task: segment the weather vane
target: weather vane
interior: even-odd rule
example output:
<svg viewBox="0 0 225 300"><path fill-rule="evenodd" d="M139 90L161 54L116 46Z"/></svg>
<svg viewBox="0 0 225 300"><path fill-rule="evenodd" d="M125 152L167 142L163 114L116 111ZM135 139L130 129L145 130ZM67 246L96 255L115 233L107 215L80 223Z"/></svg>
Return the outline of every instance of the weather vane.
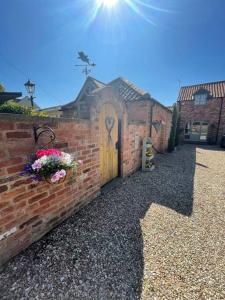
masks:
<svg viewBox="0 0 225 300"><path fill-rule="evenodd" d="M78 59L79 59L86 64L77 64L74 66L79 67L84 67L84 70L83 68L82 73L84 73L87 78L88 75L91 71L91 67L95 67L96 65L96 64L91 62L88 56L89 55L86 55L83 51L79 51L81 52L78 52Z"/></svg>

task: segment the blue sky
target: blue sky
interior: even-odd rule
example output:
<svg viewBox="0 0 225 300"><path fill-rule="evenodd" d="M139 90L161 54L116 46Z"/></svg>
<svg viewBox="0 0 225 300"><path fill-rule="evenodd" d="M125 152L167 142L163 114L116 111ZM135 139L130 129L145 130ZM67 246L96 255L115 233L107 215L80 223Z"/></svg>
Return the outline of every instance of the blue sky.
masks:
<svg viewBox="0 0 225 300"><path fill-rule="evenodd" d="M85 51L97 65L91 75L104 82L108 82L120 76L125 77L147 91L154 97L166 105L172 104L176 100L180 80L182 85L221 80L225 80L225 0L117 0L117 4L113 8L101 7L97 12L96 7L99 0L1 0L0 37L0 80L5 86L8 91L21 91L25 95L24 83L29 78L36 83L36 101L41 107L45 107L62 104L73 100L84 82L84 76L75 64L79 62L76 58L79 50Z"/></svg>

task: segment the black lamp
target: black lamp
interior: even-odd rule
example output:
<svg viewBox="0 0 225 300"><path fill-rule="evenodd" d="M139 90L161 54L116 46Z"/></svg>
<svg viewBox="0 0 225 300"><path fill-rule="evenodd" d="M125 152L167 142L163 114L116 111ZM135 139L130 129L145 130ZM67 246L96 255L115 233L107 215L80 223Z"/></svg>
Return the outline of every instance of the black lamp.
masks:
<svg viewBox="0 0 225 300"><path fill-rule="evenodd" d="M33 108L34 102L33 104L34 95L33 97L35 90L35 85L32 81L31 83L31 80L28 80L24 85L26 89L28 94L29 94L31 103L31 107Z"/></svg>

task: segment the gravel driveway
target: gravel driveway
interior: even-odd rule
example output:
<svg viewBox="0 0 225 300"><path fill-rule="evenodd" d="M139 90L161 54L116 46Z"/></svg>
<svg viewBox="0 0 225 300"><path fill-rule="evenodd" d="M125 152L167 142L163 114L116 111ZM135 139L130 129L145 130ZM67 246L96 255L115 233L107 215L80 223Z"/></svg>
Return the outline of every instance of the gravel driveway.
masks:
<svg viewBox="0 0 225 300"><path fill-rule="evenodd" d="M186 145L171 154L158 155L156 161L156 169L151 173L145 173L137 172L116 188L105 193L79 212L70 218L47 235L8 263L0 273L0 299L119 299L214 299L225 299L225 152L215 147L198 147L191 145Z"/></svg>

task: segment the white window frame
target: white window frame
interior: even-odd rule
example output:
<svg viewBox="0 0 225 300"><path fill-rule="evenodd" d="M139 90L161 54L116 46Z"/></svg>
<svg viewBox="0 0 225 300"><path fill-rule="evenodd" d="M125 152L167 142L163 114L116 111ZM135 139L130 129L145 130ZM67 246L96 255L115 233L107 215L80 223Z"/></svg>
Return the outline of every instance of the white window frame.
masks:
<svg viewBox="0 0 225 300"><path fill-rule="evenodd" d="M207 94L205 93L200 93L202 94L198 94L194 95L195 106L196 105L205 105L207 101Z"/></svg>

